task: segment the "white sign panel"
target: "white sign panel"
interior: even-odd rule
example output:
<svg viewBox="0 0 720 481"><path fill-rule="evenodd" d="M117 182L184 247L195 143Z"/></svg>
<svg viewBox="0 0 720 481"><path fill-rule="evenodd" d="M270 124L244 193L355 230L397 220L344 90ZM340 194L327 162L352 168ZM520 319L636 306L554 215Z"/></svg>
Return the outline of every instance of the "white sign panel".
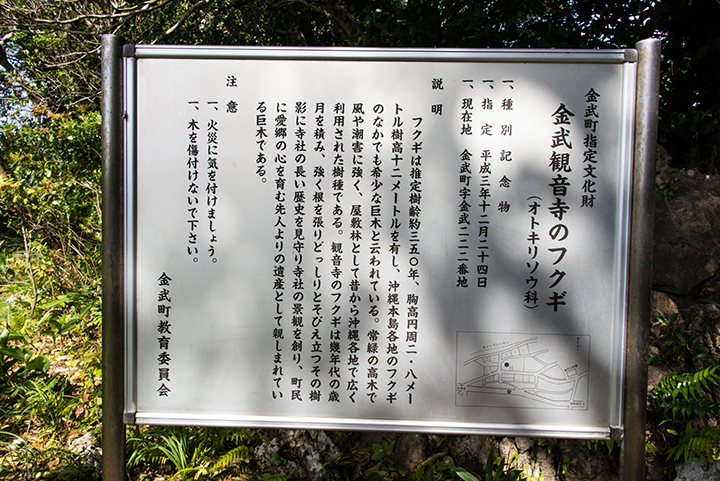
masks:
<svg viewBox="0 0 720 481"><path fill-rule="evenodd" d="M137 46L136 55L126 59L128 202L128 307L127 411L140 423L370 429L604 437L621 422L628 219L635 67L631 51L514 53L505 51L414 51L397 61L392 51L226 49L217 51Z"/></svg>

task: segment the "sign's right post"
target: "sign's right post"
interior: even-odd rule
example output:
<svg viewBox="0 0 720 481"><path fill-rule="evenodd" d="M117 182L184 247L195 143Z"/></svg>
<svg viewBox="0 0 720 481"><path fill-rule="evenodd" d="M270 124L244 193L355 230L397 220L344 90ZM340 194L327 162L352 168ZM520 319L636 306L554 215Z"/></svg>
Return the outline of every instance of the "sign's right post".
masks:
<svg viewBox="0 0 720 481"><path fill-rule="evenodd" d="M637 42L638 60L634 154L629 276L624 406L624 432L621 454L621 480L626 481L640 481L645 479L645 426L647 401L648 359L648 340L650 316L650 299L652 274L653 218L653 192L657 143L661 42L655 38Z"/></svg>

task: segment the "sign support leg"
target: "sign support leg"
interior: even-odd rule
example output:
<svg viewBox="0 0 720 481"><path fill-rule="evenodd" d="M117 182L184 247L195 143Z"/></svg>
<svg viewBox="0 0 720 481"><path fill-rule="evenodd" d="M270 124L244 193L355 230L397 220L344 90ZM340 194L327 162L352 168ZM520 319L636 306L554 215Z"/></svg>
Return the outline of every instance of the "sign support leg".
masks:
<svg viewBox="0 0 720 481"><path fill-rule="evenodd" d="M653 192L657 146L659 74L661 42L655 38L637 42L638 61L633 184L628 301L628 313L624 405L624 437L621 453L621 479L625 481L641 481L645 479L645 430L647 399L648 355L653 229Z"/></svg>
<svg viewBox="0 0 720 481"><path fill-rule="evenodd" d="M124 351L123 248L124 244L123 167L122 49L123 39L112 35L103 35L101 42L102 80L102 189L103 194L102 217L102 315L102 365L103 369L102 410L102 477L104 481L124 481L126 476L125 469L125 427L123 421L124 385Z"/></svg>

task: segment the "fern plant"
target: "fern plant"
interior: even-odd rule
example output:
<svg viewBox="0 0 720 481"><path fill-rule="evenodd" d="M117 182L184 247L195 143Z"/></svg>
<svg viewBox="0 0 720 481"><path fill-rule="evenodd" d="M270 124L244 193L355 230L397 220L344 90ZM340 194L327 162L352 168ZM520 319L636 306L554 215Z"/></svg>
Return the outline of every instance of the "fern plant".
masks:
<svg viewBox="0 0 720 481"><path fill-rule="evenodd" d="M252 449L243 443L249 440L251 431L226 428L157 427L143 430L138 428L137 435L128 439L128 445L132 450L127 462L128 469L147 463L158 465L172 464L176 472L170 479L174 481L183 480L199 479L204 476L214 475L226 469L233 463L249 463L251 459ZM225 447L226 443L232 443L236 446L213 460Z"/></svg>
<svg viewBox="0 0 720 481"><path fill-rule="evenodd" d="M711 385L718 385L717 366L711 366L695 373L675 372L665 376L649 395L651 405L662 412L664 418L661 424L677 422L685 422L685 427L681 434L676 429L668 428L666 432L680 437L677 444L667 451L667 460L673 459L677 462L681 457L685 462L699 457L703 461L716 458L720 452L720 427L716 426L705 427L697 432L693 432L693 420L702 420L708 415L720 415L720 405L712 398Z"/></svg>
<svg viewBox="0 0 720 481"><path fill-rule="evenodd" d="M682 457L684 462L697 458L703 462L712 460L717 458L720 453L720 426L709 426L693 434L692 422L687 422L686 427L677 445L668 450L667 459L673 459L676 461ZM672 434L678 434L676 431L668 430Z"/></svg>
<svg viewBox="0 0 720 481"><path fill-rule="evenodd" d="M245 463L249 463L251 459L253 450L249 446L240 445L221 456L210 466L209 471L211 473L218 473L228 468L231 464L240 462Z"/></svg>
<svg viewBox="0 0 720 481"><path fill-rule="evenodd" d="M674 372L664 377L660 382L657 387L653 389L649 395L651 405L656 408L662 410L665 417L664 422L677 420L679 415L680 420L689 421L695 418L701 418L708 414L720 414L720 406L709 397L711 384L716 385L718 381L717 366L713 366L694 373Z"/></svg>

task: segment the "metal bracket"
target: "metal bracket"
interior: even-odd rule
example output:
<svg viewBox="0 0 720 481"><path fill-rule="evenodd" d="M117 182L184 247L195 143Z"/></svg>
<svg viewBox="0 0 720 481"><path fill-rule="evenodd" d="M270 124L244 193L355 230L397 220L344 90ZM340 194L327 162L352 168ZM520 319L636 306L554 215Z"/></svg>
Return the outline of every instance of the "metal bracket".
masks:
<svg viewBox="0 0 720 481"><path fill-rule="evenodd" d="M136 55L136 45L134 44L124 44L123 47L122 54L123 52L123 57L127 57L134 58Z"/></svg>
<svg viewBox="0 0 720 481"><path fill-rule="evenodd" d="M637 63L638 61L638 53L636 49L625 49L625 60L623 60L627 63Z"/></svg>
<svg viewBox="0 0 720 481"><path fill-rule="evenodd" d="M134 412L124 412L123 415L123 423L127 425L135 425L136 423L136 413Z"/></svg>

